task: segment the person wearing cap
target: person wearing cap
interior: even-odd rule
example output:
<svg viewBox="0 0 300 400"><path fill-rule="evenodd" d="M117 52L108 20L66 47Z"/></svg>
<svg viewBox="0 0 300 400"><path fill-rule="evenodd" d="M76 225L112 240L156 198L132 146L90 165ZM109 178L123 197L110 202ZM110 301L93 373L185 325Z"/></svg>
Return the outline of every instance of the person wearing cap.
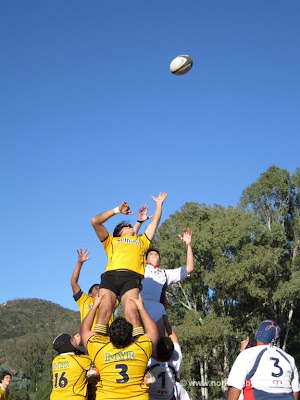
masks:
<svg viewBox="0 0 300 400"><path fill-rule="evenodd" d="M101 307L97 325L94 329L102 335L107 335L107 326L115 304L118 295L120 296L124 312L125 317L133 326L133 336L135 337L144 333L140 318L134 303L129 299L133 298L138 299L139 290L144 273L145 265L145 255L150 246L161 217L163 203L168 193L159 193L158 197L151 196L157 205L151 222L147 227L142 235L137 236L131 224L123 221L115 227L113 234L109 233L103 224L116 214L132 215L130 208L126 201L122 202L119 206L93 217L91 221L96 233L102 244L107 255L108 261L105 271L101 276L100 291L100 295L105 295Z"/></svg>
<svg viewBox="0 0 300 400"><path fill-rule="evenodd" d="M52 366L52 374L53 378L52 383L52 390L50 400L62 400L68 398L76 400L87 400L87 372L91 363L90 357L81 353L79 349L79 343L81 342L81 338L79 334L72 337L68 334L64 333L56 337L53 342L53 349L57 351L58 355L53 359Z"/></svg>
<svg viewBox="0 0 300 400"><path fill-rule="evenodd" d="M299 392L300 391L298 373L294 358L276 346L275 345L280 335L280 328L271 320L265 320L259 326L256 332L255 337L257 345L251 348L246 349L239 354L232 367L227 382L227 386L229 386L227 400L238 400L240 394L243 389L244 400L271 400L275 399L286 400L298 400Z"/></svg>
<svg viewBox="0 0 300 400"><path fill-rule="evenodd" d="M104 298L102 294L95 298L93 307L82 323L80 332L83 344L86 348L100 375L100 381L97 387L96 400L125 400L133 398L137 400L149 400L148 387L144 382L144 375L147 365L158 339L158 334L156 325L151 319L144 308L142 299L139 294L138 299L131 298L130 300L134 303L139 312L146 334L133 338L133 326L125 318L121 317L116 318L111 325L109 331L109 336L100 335L90 330L97 308L101 309L101 303Z"/></svg>
<svg viewBox="0 0 300 400"><path fill-rule="evenodd" d="M11 383L12 379L12 375L10 371L4 370L0 372L0 400L8 400L8 388Z"/></svg>

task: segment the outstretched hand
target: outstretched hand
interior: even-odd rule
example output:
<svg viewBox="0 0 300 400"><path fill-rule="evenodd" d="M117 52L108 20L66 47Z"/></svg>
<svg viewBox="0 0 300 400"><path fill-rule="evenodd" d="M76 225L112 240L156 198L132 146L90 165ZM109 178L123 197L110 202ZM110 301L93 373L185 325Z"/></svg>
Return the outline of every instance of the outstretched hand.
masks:
<svg viewBox="0 0 300 400"><path fill-rule="evenodd" d="M183 230L183 235L182 237L179 233L178 236L180 239L186 246L191 245L192 235L192 231L191 231L187 228Z"/></svg>
<svg viewBox="0 0 300 400"><path fill-rule="evenodd" d="M78 251L77 249L78 257L78 262L83 263L88 260L91 258L87 256L90 252L86 247L83 252L81 247Z"/></svg>
<svg viewBox="0 0 300 400"><path fill-rule="evenodd" d="M153 216L154 215L148 216L147 215L147 211L148 213L149 206L145 204L140 207L138 217L138 221L143 221L143 222L147 220L152 218Z"/></svg>
<svg viewBox="0 0 300 400"><path fill-rule="evenodd" d="M142 310L140 309L144 308L143 300L140 294L139 292L138 299L136 299L132 297L130 297L130 300L134 301L138 310Z"/></svg>
<svg viewBox="0 0 300 400"><path fill-rule="evenodd" d="M124 201L118 206L120 213L127 215L133 215L133 212L129 211L130 210L130 206L128 205L126 201Z"/></svg>
<svg viewBox="0 0 300 400"><path fill-rule="evenodd" d="M104 294L99 294L99 291L98 294L94 297L94 301L93 304L95 307L99 307L102 301L104 296L106 295Z"/></svg>
<svg viewBox="0 0 300 400"><path fill-rule="evenodd" d="M154 201L158 204L158 203L162 204L167 196L168 194L165 192L160 192L158 196L158 197L155 198L153 195L151 196Z"/></svg>

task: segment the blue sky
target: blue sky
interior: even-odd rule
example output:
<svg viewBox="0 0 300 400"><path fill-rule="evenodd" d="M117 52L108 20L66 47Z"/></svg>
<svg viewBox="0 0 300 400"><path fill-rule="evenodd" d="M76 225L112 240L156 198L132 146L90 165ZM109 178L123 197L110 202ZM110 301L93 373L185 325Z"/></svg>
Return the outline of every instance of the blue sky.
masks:
<svg viewBox="0 0 300 400"><path fill-rule="evenodd" d="M79 283L85 291L98 280L106 265L106 257L90 223L91 217L126 200L136 214L131 219L134 223L139 205L147 203L155 210L151 196L165 190L169 194L164 206L163 221L189 200L209 204L236 205L243 190L273 164L293 172L299 167L300 84L299 73L300 1L256 0L188 0L184 2L176 0L128 1L77 0L25 1L7 0L0 3L1 139L2 146L1 163L2 188L1 203L1 240L2 250L0 303L17 298L42 298L77 311L70 286L70 278L77 259L76 248L87 247L91 250L91 260L84 265ZM188 54L195 60L192 70L184 76L173 76L169 70L170 61L179 54ZM123 218L116 216L106 225L110 229Z"/></svg>

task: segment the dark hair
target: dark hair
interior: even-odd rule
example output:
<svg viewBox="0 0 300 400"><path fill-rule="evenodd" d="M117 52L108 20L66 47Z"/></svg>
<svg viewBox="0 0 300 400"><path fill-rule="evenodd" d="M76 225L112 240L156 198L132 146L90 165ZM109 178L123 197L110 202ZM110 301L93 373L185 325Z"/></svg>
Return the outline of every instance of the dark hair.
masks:
<svg viewBox="0 0 300 400"><path fill-rule="evenodd" d="M146 253L146 260L148 255L151 251L152 251L156 252L159 256L160 258L160 253L158 249L156 248L149 248Z"/></svg>
<svg viewBox="0 0 300 400"><path fill-rule="evenodd" d="M121 230L125 227L132 227L132 225L126 221L123 221L119 223L115 228L113 232L113 237L119 237L120 235Z"/></svg>
<svg viewBox="0 0 300 400"><path fill-rule="evenodd" d="M95 283L97 284L93 284L90 288L88 292L88 294L91 294L93 289L98 286L99 289L99 283Z"/></svg>
<svg viewBox="0 0 300 400"><path fill-rule="evenodd" d="M128 322L125 318L121 317L117 317L112 323L110 327L110 340L113 345L117 348L124 348L128 346L133 340L132 334L133 332L133 328L132 324Z"/></svg>
<svg viewBox="0 0 300 400"><path fill-rule="evenodd" d="M64 353L71 352L75 352L76 354L77 349L72 345L71 340L72 339L70 335L65 333L59 335L54 339L53 344L53 349L57 351L59 354Z"/></svg>
<svg viewBox="0 0 300 400"><path fill-rule="evenodd" d="M5 376L10 375L8 376L12 377L12 373L11 372L7 370L3 370L2 372L1 370L0 377L0 382L2 382L2 380L3 380Z"/></svg>
<svg viewBox="0 0 300 400"><path fill-rule="evenodd" d="M257 342L255 338L255 333L251 333L250 335L249 333L249 338L247 346L244 348L247 349L253 347L257 345Z"/></svg>
<svg viewBox="0 0 300 400"><path fill-rule="evenodd" d="M157 351L157 356L160 361L169 361L173 353L174 349L174 345L172 341L169 337L162 337L158 340L156 349Z"/></svg>

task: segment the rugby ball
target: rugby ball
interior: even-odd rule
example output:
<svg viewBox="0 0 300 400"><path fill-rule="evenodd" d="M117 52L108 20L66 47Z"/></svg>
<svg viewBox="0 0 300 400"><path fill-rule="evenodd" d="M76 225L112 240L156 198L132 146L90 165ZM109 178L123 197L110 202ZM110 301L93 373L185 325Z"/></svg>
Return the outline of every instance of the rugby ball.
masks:
<svg viewBox="0 0 300 400"><path fill-rule="evenodd" d="M180 55L173 59L170 65L170 70L173 74L177 75L181 75L185 74L192 68L193 62L192 58L188 55Z"/></svg>

